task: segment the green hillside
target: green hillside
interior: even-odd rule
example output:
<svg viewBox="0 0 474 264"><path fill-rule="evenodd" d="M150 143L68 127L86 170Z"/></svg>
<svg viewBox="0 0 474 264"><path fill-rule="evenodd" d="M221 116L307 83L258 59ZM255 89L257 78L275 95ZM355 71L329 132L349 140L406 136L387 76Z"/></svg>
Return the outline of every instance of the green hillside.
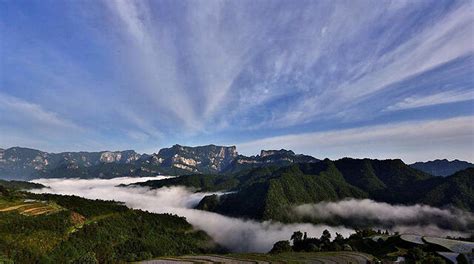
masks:
<svg viewBox="0 0 474 264"><path fill-rule="evenodd" d="M366 198L367 194L361 190L347 183L331 161L327 160L319 163L296 164L270 172L272 170L258 169L253 171L248 175L242 176L245 180L240 183L241 188L238 192L225 195L219 197L213 196L220 201L213 207L213 211L229 215L242 216L261 219L277 219L283 221L290 221L291 218L288 212L292 205L299 204L330 200L334 201L349 197ZM198 206L198 208L204 209L210 200L204 200Z"/></svg>
<svg viewBox="0 0 474 264"><path fill-rule="evenodd" d="M411 204L420 203L436 206L452 205L470 211L474 211L474 169L467 169L448 177L435 177L405 165L401 160L380 160L344 158L336 161L326 160L314 163L299 163L281 168L273 166L259 168L228 175L188 175L161 181L151 181L139 184L155 188L183 185L202 191L233 191L227 194L207 196L198 204L198 209L207 210L233 216L240 216L258 219L271 219L283 221L291 221L295 220L288 210L295 205L325 201L335 201L347 198L368 198L378 201L393 203Z"/></svg>
<svg viewBox="0 0 474 264"><path fill-rule="evenodd" d="M118 263L152 258L162 256L217 252L218 247L204 231L194 230L185 218L167 214L155 214L142 211L129 209L123 205L112 201L89 200L73 196L66 196L46 194L35 194L25 193L2 187L3 192L0 192L0 259L7 263L13 261L17 263L97 263Z"/></svg>
<svg viewBox="0 0 474 264"><path fill-rule="evenodd" d="M451 176L444 178L446 180L440 180L433 184L435 186L425 193L419 201L425 203L437 206L441 206L447 204L451 204L459 208L471 211L474 211L474 168L469 168L458 172Z"/></svg>

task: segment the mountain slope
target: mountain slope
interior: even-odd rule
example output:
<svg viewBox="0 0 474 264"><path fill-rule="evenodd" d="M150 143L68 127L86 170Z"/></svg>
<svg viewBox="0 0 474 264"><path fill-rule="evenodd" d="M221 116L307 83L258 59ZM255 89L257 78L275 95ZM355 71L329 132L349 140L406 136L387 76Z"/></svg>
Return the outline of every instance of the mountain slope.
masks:
<svg viewBox="0 0 474 264"><path fill-rule="evenodd" d="M289 208L306 203L316 203L322 201L335 201L347 198L368 198L393 204L409 204L422 203L437 206L452 205L470 211L474 211L474 169L469 169L448 177L435 177L412 168L405 164L400 160L386 160L352 159L345 158L337 161L326 160L315 163L300 163L282 167L275 166L263 167L230 175L188 175L162 181L152 181L138 184L155 188L173 185L182 185L205 191L213 191L224 190L233 192L222 195L213 195L205 197L198 205L198 209L208 210L228 215L260 219L271 219L283 221L293 221Z"/></svg>
<svg viewBox="0 0 474 264"><path fill-rule="evenodd" d="M419 200L419 202L439 206L449 204L465 210L474 211L474 168L467 168L443 179L443 180L431 184L430 188L426 188L427 190Z"/></svg>
<svg viewBox="0 0 474 264"><path fill-rule="evenodd" d="M327 160L319 163L310 163L294 164L284 168L278 169L271 174L263 178L250 178L246 181L242 183L240 191L214 198L219 199L219 203L215 206L213 211L229 215L240 216L262 219L274 219L282 221L292 221L289 212L293 204L311 203L329 200L335 201L348 197L363 198L368 197L366 193L354 186L347 184L342 176L337 170L331 161ZM205 208L205 201L198 206L198 208ZM260 174L258 170L252 173Z"/></svg>
<svg viewBox="0 0 474 264"><path fill-rule="evenodd" d="M409 203L418 198L416 197L417 192L412 192L411 188L415 183L432 178L431 175L421 172L408 166L398 159L392 160L353 159L349 158L346 158L335 161L335 165L342 174L347 182L362 189L369 194L372 199L394 203Z"/></svg>
<svg viewBox="0 0 474 264"><path fill-rule="evenodd" d="M436 160L424 162L417 162L410 165L411 167L430 174L436 176L448 176L465 169L474 167L474 164L464 161L457 160L449 161L446 159L441 160Z"/></svg>

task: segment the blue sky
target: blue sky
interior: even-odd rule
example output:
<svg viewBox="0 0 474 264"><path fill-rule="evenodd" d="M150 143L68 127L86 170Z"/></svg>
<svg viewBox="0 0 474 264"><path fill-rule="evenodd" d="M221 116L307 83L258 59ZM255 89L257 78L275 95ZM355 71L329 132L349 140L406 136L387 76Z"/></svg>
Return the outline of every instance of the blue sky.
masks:
<svg viewBox="0 0 474 264"><path fill-rule="evenodd" d="M52 151L133 149L149 153L176 143L188 145L217 144L236 145L243 154L256 154L260 149L285 147L321 158L355 157L400 158L407 162L440 158L474 160L474 7L472 1L303 1L249 1L113 1L49 1L41 0L21 1L5 0L0 2L0 147L23 146Z"/></svg>

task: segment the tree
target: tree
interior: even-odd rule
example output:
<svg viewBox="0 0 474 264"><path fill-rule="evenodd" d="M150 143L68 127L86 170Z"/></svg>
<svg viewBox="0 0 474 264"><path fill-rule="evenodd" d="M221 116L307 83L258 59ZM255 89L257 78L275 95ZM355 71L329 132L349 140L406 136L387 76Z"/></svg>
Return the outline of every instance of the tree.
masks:
<svg viewBox="0 0 474 264"><path fill-rule="evenodd" d="M344 237L340 234L336 232L336 235L334 241L340 243L344 242Z"/></svg>
<svg viewBox="0 0 474 264"><path fill-rule="evenodd" d="M279 253L292 251L292 248L289 241L285 240L284 241L280 241L276 242L270 252L271 253Z"/></svg>
<svg viewBox="0 0 474 264"><path fill-rule="evenodd" d="M291 241L292 239L294 243L301 241L303 238L303 233L301 231L298 231L294 232L290 239Z"/></svg>
<svg viewBox="0 0 474 264"><path fill-rule="evenodd" d="M322 234L320 239L322 243L327 244L329 244L330 243L331 235L329 231L328 230L324 230Z"/></svg>

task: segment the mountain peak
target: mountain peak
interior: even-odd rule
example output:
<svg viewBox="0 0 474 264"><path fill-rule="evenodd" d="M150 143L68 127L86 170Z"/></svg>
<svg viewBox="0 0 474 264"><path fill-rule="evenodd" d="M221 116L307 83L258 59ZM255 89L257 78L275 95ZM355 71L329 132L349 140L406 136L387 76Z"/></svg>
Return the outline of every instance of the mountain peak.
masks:
<svg viewBox="0 0 474 264"><path fill-rule="evenodd" d="M262 157L274 155L280 154L283 155L288 155L293 156L296 154L293 151L284 149L279 149L281 150L261 150L260 156Z"/></svg>

